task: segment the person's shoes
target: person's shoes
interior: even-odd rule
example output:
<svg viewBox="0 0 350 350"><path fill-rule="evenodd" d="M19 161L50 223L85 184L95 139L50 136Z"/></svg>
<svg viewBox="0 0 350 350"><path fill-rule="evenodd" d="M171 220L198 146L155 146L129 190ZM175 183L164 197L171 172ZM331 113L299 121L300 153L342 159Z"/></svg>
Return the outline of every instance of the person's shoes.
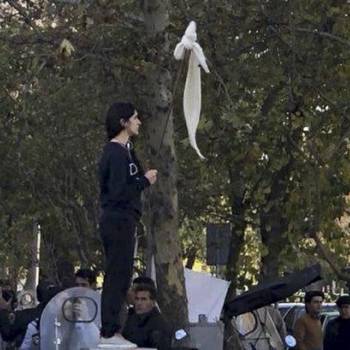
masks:
<svg viewBox="0 0 350 350"><path fill-rule="evenodd" d="M115 335L109 338L107 338L101 337L100 343L99 343L97 348L100 349L136 349L137 345L127 340L120 334L115 334Z"/></svg>

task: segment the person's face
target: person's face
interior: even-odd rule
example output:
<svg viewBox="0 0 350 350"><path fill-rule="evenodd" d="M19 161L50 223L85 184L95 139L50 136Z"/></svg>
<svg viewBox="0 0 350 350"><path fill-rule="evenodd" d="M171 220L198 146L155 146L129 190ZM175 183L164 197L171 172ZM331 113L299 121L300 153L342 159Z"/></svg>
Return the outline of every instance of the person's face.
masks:
<svg viewBox="0 0 350 350"><path fill-rule="evenodd" d="M75 280L75 286L78 287L92 288L92 287L87 279L81 278L83 277L76 277Z"/></svg>
<svg viewBox="0 0 350 350"><path fill-rule="evenodd" d="M125 122L125 129L127 132L129 136L134 136L139 134L139 128L141 124L141 122L138 116L138 114L136 110L133 115Z"/></svg>
<svg viewBox="0 0 350 350"><path fill-rule="evenodd" d="M340 310L340 315L342 319L350 319L350 305L348 304L343 304L340 309L339 312Z"/></svg>
<svg viewBox="0 0 350 350"><path fill-rule="evenodd" d="M322 307L323 299L321 296L316 296L311 299L310 303L307 303L307 308L309 313L315 315L319 315Z"/></svg>
<svg viewBox="0 0 350 350"><path fill-rule="evenodd" d="M135 298L134 303L135 301L135 310L136 314L143 314L148 312L152 310L155 305L155 301L150 298L150 292L146 291L139 291L135 293Z"/></svg>

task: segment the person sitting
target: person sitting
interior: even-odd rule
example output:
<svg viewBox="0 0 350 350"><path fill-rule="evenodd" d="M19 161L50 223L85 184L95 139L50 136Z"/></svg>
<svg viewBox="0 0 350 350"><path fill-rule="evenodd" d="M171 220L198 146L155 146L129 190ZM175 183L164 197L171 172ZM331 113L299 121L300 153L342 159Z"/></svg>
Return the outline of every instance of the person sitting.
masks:
<svg viewBox="0 0 350 350"><path fill-rule="evenodd" d="M127 296L127 312L129 316L135 312L134 306L135 304L135 290L138 286L143 285L148 285L155 289L156 291L156 286L154 281L152 278L145 276L140 276L133 279L132 284L128 291Z"/></svg>
<svg viewBox="0 0 350 350"><path fill-rule="evenodd" d="M134 313L128 316L122 335L128 340L136 344L140 347L145 347L156 348L160 350L166 350L170 349L171 343L171 335L169 326L156 305L156 289L150 285L142 284L144 285L138 285L134 290L135 295L134 298Z"/></svg>

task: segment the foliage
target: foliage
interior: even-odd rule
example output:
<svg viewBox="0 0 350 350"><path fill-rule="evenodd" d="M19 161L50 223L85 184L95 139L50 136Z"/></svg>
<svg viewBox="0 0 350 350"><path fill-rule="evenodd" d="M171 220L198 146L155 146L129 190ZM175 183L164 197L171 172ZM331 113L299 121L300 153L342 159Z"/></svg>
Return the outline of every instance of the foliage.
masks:
<svg viewBox="0 0 350 350"><path fill-rule="evenodd" d="M178 167L179 212L185 256L194 247L199 257L204 257L202 231L207 222L231 222L240 243L237 247L237 265L241 269L238 285L250 284L257 276L256 262L262 257L265 265L273 254L278 259L273 261L280 271L299 267L315 258L315 246L308 246L304 241L317 232L323 232L324 243L337 255L337 262L344 267L347 263L348 229L337 225L336 219L342 215L347 205L344 197L350 190L349 153L349 25L349 5L347 1L286 0L260 1L172 1L169 31L173 48L182 35L189 19L197 20L199 40L208 58L211 74L203 76L203 97L202 118L198 132L198 142L207 159L204 163L198 160L188 144L181 103L182 80L175 86L174 105ZM137 1L72 1L6 1L1 9L0 46L0 99L1 103L0 128L1 190L0 195L1 265L10 266L16 261L17 271L29 267L33 220L41 222L45 248L43 262L47 273L55 273L60 260L67 260L74 264L102 266L101 251L97 233L99 215L96 170L96 164L103 141L103 115L111 100L133 96L136 104L145 104L146 89L145 78L154 68L152 58L156 54L145 44L143 18ZM179 67L178 62L172 63L174 83ZM147 138L142 145L147 154Z"/></svg>

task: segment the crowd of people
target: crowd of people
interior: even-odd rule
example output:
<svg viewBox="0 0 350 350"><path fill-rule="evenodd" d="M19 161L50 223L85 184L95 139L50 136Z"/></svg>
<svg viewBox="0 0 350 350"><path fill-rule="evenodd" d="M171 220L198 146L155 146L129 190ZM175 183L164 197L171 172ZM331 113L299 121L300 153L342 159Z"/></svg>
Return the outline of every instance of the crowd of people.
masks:
<svg viewBox="0 0 350 350"><path fill-rule="evenodd" d="M121 334L131 343L139 347L145 347L156 348L162 350L170 349L171 343L171 334L169 326L160 311L157 301L157 292L155 284L151 278L145 277L138 277L133 280L132 284L127 293L127 302L123 305L118 322L122 325ZM45 307L53 297L63 290L49 280L43 280L39 284L36 289L38 305L32 308L21 310L17 309L16 293L14 293L6 283L2 283L2 295L0 298L0 332L2 340L2 345L1 350L6 349L32 350L40 349L40 322L41 316ZM75 275L75 286L83 288L96 289L96 276L94 272L88 269L79 269ZM86 311L86 307L84 310L84 303L80 302L71 306L74 311L74 317L79 319ZM83 338L91 336L91 326L88 331L81 333ZM82 323L83 327L88 327L88 325ZM96 328L98 335L100 334L100 330Z"/></svg>
<svg viewBox="0 0 350 350"><path fill-rule="evenodd" d="M142 213L142 192L157 181L157 169L143 170L132 146L131 139L139 134L141 123L140 117L136 109L130 102L116 102L111 105L107 113L105 123L107 141L100 158L98 169L99 174L101 213L99 223L100 234L105 256L105 270L101 300L101 325L100 334L101 338L99 346L113 345L131 349L137 346L149 346L156 345L160 349L169 349L169 331L156 303L156 289L154 283L143 283L137 286L133 292L134 298L133 307L129 309L126 319L125 329L123 323L123 308L132 276L134 251L135 245L136 227ZM27 316L20 314L11 307L9 299L4 288L0 304L1 312L5 315L0 315L0 331L4 340L14 341L21 346L21 350L26 350L37 332L42 311L48 301L48 295L52 298L56 290L55 286L45 285L44 290L45 298L40 300L40 289L38 295L39 305L31 310L23 310ZM93 289L93 281L80 270L76 276L76 285ZM77 305L71 305L72 310L79 313Z"/></svg>
<svg viewBox="0 0 350 350"><path fill-rule="evenodd" d="M128 292L133 270L133 259L135 244L136 226L142 214L142 192L157 182L158 173L156 169L143 170L131 142L131 138L137 136L142 123L138 112L131 103L118 102L112 104L107 113L105 126L108 141L103 149L99 164L99 171L101 214L99 224L101 239L105 254L105 272L101 300L101 327L81 334L97 334L101 341L96 346L102 348L109 345L122 346L123 348L148 347L164 350L170 349L171 341L171 331L157 304L157 292L155 284L151 278L141 277L134 280ZM3 340L22 350L30 350L39 349L40 339L40 321L44 308L61 289L52 282L46 280L39 283L37 290L38 306L24 310L17 310L16 294L11 289L7 282L2 283L0 293L0 333ZM337 300L340 316L328 324L324 335L321 327L320 314L324 296L321 291L306 292L305 300L306 314L296 321L294 332L298 350L350 350L350 296L342 296ZM92 289L96 289L96 277L93 271L84 269L77 272L75 276L75 286ZM87 309L84 303L72 302L66 304L66 311L78 319L82 318Z"/></svg>
<svg viewBox="0 0 350 350"><path fill-rule="evenodd" d="M305 305L306 313L297 320L293 332L297 342L297 350L346 350L350 349L350 296L345 295L339 297L336 303L339 310L339 316L329 322L323 333L320 317L325 294L321 291L310 291L305 294Z"/></svg>

